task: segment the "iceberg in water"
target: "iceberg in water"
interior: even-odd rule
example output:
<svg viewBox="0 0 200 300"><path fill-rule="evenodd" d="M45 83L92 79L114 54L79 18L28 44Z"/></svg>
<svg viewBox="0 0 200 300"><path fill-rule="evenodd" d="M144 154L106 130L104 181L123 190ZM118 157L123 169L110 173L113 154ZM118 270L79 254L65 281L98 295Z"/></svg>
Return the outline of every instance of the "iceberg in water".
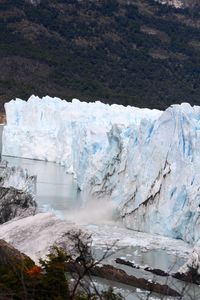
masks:
<svg viewBox="0 0 200 300"><path fill-rule="evenodd" d="M27 102L17 99L6 104L7 124L4 129L3 138L3 154L7 155L54 161L65 165L69 172L74 172L79 187L82 191L84 199L93 199L97 201L107 200L113 202L126 227L136 230L160 234L184 240L191 243L196 242L200 236L200 113L200 107L192 107L188 104L174 105L163 111L125 107L117 105L106 105L100 102L92 103L84 103L75 99L70 102L62 101L57 98L46 97L42 99L32 96Z"/></svg>

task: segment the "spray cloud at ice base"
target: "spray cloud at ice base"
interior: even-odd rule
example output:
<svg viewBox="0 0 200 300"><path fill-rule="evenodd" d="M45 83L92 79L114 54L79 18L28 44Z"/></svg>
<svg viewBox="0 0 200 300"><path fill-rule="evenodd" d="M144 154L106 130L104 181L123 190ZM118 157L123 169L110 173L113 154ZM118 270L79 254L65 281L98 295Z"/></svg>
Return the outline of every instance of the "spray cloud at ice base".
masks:
<svg viewBox="0 0 200 300"><path fill-rule="evenodd" d="M74 99L71 103L55 98L46 97L42 99L32 96L27 102L17 99L6 104L7 124L4 129L3 138L3 154L14 156L53 161L66 165L68 172L73 172L84 199L94 199L111 201L119 213L126 227L137 230L159 234L182 239L191 243L199 241L200 229L199 219L200 213L200 123L200 107L196 106L192 107L188 104L174 105L163 111L126 107L115 105L109 106L100 102L92 103L85 103Z"/></svg>

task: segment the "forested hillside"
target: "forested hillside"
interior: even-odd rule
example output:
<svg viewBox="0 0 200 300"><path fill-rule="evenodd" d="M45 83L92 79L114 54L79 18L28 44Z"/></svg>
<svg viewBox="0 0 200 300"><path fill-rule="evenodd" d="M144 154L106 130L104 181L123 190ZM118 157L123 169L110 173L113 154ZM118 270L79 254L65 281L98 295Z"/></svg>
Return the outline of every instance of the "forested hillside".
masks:
<svg viewBox="0 0 200 300"><path fill-rule="evenodd" d="M200 10L197 5L195 8L177 9L171 6L163 5L151 0L134 0L130 1L120 0L88 1L68 0L51 0L35 1L33 6L28 0L0 0L0 89L1 111L4 102L16 97L27 99L31 94L56 96L69 100L74 97L90 101L101 100L108 103L122 103L120 104L164 109L171 104L187 101L191 103L200 105Z"/></svg>

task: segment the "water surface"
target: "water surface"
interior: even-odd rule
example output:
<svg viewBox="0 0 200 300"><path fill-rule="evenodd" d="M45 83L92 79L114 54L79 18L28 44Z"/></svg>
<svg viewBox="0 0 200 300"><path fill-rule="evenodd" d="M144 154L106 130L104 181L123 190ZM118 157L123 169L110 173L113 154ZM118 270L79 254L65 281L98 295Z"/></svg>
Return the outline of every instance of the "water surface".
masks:
<svg viewBox="0 0 200 300"><path fill-rule="evenodd" d="M30 175L37 175L36 194L36 200L39 208L43 211L55 211L56 215L62 218L71 210L75 210L79 204L77 186L76 182L71 174L66 174L65 168L60 165L50 162L35 160L13 157L3 156L2 159L7 160L10 166L20 166L23 168L27 169Z"/></svg>

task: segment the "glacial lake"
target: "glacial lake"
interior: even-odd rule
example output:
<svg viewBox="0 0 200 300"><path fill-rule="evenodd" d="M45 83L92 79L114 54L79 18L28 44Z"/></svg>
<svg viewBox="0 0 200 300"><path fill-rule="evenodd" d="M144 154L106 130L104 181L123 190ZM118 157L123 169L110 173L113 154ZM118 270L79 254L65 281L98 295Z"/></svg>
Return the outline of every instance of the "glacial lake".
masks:
<svg viewBox="0 0 200 300"><path fill-rule="evenodd" d="M10 166L20 166L27 169L30 175L37 175L36 193L35 197L38 204L39 209L43 211L52 211L61 219L69 219L73 222L80 225L82 228L90 231L94 239L94 252L97 257L101 257L106 250L108 244L118 240L118 242L113 249L113 253L104 261L124 270L129 274L153 280L157 280L161 283L166 283L166 278L162 278L140 270L136 270L129 267L116 264L114 260L118 257L128 260L140 265L147 265L167 271L176 271L186 260L186 258L192 247L183 242L161 237L132 231L124 228L123 225L105 217L97 218L94 207L87 207L87 210L82 209L82 205L77 187L77 184L72 175L66 173L64 167L54 163L42 161L3 156L2 159L8 161ZM121 292L127 300L146 299L147 293L126 285L119 284L111 281L97 280L97 284L106 285L112 285L116 290ZM195 299L200 299L200 289L196 286L191 285L187 287L187 292L183 299L190 299L191 295ZM170 279L170 286L176 288L180 291L185 286L177 280ZM152 294L149 299L176 299L171 297L163 297Z"/></svg>

